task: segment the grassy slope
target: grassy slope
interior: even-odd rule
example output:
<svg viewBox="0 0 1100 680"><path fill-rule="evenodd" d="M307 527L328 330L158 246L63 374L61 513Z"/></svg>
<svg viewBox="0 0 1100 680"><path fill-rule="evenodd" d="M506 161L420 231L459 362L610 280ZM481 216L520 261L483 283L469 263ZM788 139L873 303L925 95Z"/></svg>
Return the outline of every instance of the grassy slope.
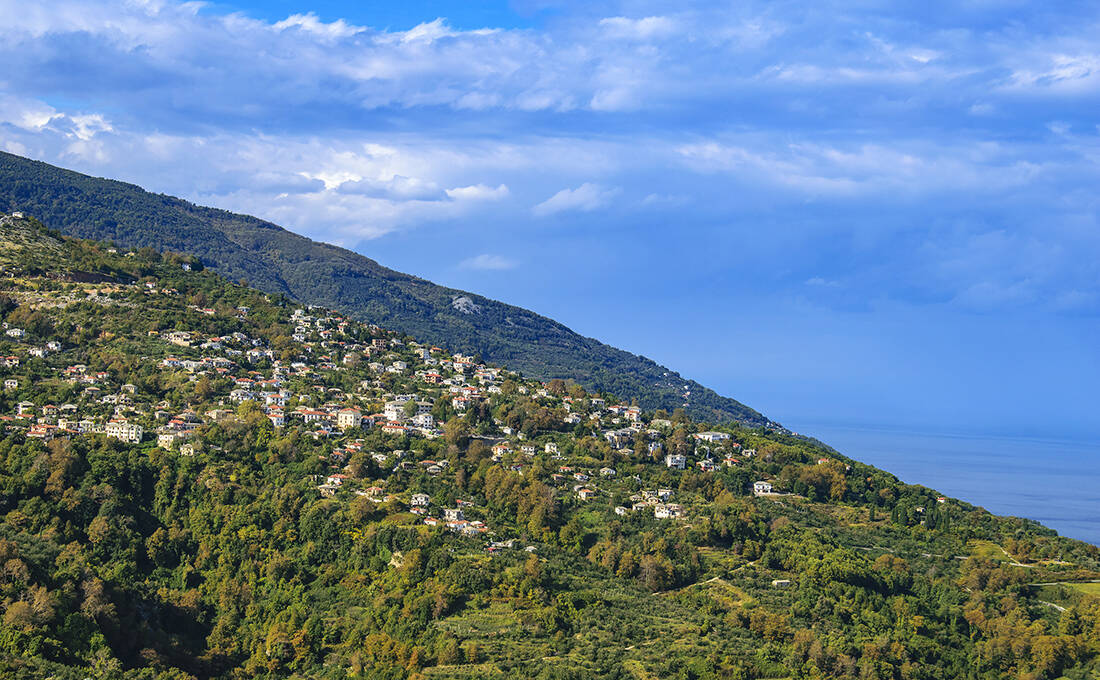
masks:
<svg viewBox="0 0 1100 680"><path fill-rule="evenodd" d="M308 239L257 218L199 206L168 196L149 193L134 185L89 176L0 152L0 210L23 210L68 235L119 242L124 245L193 253L233 280L244 279L259 289L287 294L303 302L338 308L349 314L459 351L479 353L486 359L540 378L571 378L587 387L637 397L642 407L671 409L685 405L694 419L706 421L763 424L767 420L755 410L693 382L652 361L584 337L550 319L522 309L385 268L374 261L350 251ZM481 308L477 314L464 314L451 305L461 294L469 297ZM685 385L693 394L686 404L681 395Z"/></svg>

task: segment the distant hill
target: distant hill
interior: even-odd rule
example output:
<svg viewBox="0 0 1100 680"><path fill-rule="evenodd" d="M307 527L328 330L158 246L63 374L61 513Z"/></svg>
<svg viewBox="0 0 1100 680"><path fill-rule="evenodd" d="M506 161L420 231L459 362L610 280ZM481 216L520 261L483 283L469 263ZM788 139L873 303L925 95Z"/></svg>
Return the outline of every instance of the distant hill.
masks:
<svg viewBox="0 0 1100 680"><path fill-rule="evenodd" d="M756 411L652 361L580 335L561 324L530 311L392 270L349 250L311 240L258 218L196 205L175 197L147 192L136 185L88 176L0 151L0 210L22 210L66 235L112 241L128 246L191 253L232 280L244 280L261 290L286 294L305 303L340 309L350 315L507 366L532 377L572 379L588 388L636 397L643 409L684 407L695 420L763 425L769 421Z"/></svg>

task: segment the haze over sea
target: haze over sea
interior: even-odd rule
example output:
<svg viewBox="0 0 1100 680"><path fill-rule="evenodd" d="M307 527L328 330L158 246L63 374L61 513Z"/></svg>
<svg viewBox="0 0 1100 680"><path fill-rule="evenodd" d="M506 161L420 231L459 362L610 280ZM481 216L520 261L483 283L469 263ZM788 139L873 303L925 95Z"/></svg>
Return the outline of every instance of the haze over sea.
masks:
<svg viewBox="0 0 1100 680"><path fill-rule="evenodd" d="M950 432L914 431L810 421L787 424L803 434L816 437L845 455L889 471L908 483L920 484L1002 515L1012 515L1036 520L1064 535L1100 545L1100 442L1094 439L1065 439Z"/></svg>

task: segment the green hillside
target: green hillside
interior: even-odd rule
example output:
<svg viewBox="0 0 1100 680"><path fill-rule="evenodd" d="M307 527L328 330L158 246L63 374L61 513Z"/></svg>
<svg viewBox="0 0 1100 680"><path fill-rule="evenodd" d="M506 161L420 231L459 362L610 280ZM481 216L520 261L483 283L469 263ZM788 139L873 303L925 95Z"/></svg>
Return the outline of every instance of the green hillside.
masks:
<svg viewBox="0 0 1100 680"><path fill-rule="evenodd" d="M228 282L191 258L61 237L32 219L0 220L0 677L117 680L288 678L740 679L753 678L1090 680L1100 673L1100 550L1023 519L999 517L793 436L741 425L705 426L682 415L631 407L629 394L611 396L557 380L544 382L324 309Z"/></svg>
<svg viewBox="0 0 1100 680"><path fill-rule="evenodd" d="M305 238L257 218L199 206L172 197L149 193L134 185L91 177L0 151L0 210L28 212L65 235L112 241L128 246L192 253L233 281L245 280L260 290L286 294L308 303L340 308L354 317L414 335L422 340L481 356L538 377L572 379L587 387L632 396L646 409L684 407L694 418L712 422L742 422L758 426L767 420L757 412L647 359L581 336L562 325L533 312L391 270L354 252Z"/></svg>

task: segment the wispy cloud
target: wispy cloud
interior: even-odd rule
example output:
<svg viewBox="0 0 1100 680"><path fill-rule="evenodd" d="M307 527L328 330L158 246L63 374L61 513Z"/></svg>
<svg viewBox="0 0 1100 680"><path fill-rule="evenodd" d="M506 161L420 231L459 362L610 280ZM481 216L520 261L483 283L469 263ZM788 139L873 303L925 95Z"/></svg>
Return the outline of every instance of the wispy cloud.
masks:
<svg viewBox="0 0 1100 680"><path fill-rule="evenodd" d="M491 254L481 254L476 256L465 259L460 263L460 267L467 269L478 270L492 270L496 271L513 269L519 265L516 261L499 255Z"/></svg>
<svg viewBox="0 0 1100 680"><path fill-rule="evenodd" d="M647 40L669 37L677 32L677 22L665 16L650 16L636 19L618 16L601 19L599 25L608 37L618 39Z"/></svg>
<svg viewBox="0 0 1100 680"><path fill-rule="evenodd" d="M532 209L533 214L539 217L544 217L562 212L572 211L589 212L608 205L619 192L618 188L605 188L597 184L587 182L575 188L562 189L546 200L539 203Z"/></svg>
<svg viewBox="0 0 1100 680"><path fill-rule="evenodd" d="M326 23L318 18L316 14L312 13L294 14L281 21L274 23L273 28L278 31L298 30L318 38L332 42L354 36L367 30L366 28L352 25L341 19Z"/></svg>

